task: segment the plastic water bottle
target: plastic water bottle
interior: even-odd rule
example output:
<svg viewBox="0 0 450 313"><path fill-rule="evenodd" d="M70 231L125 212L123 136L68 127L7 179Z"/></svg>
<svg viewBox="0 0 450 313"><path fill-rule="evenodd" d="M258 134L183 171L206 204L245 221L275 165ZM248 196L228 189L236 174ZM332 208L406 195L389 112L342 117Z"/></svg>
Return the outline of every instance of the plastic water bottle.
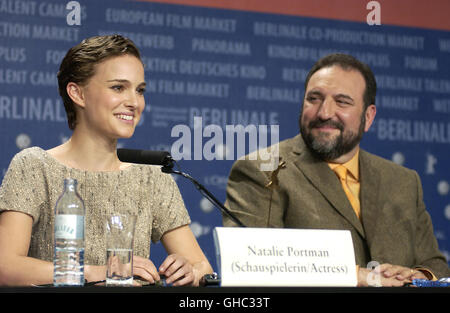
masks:
<svg viewBox="0 0 450 313"><path fill-rule="evenodd" d="M77 192L77 180L68 178L64 180L64 190L56 203L55 210L54 237L55 246L54 247L54 263L53 286L84 286L84 223L85 209L83 201Z"/></svg>

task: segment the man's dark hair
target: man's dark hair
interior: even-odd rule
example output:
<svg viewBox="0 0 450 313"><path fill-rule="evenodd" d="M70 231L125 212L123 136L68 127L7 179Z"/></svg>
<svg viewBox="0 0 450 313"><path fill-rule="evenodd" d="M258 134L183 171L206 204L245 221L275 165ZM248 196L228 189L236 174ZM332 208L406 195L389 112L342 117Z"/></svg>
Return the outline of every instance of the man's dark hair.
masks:
<svg viewBox="0 0 450 313"><path fill-rule="evenodd" d="M366 85L363 97L364 105L365 110L369 105L374 104L375 106L376 88L377 90L376 81L374 75L372 71L369 66L361 62L351 55L337 53L328 55L318 60L311 69L306 78L305 83L305 91L312 75L320 69L329 67L334 66L338 66L345 70L356 70L360 72L364 78Z"/></svg>

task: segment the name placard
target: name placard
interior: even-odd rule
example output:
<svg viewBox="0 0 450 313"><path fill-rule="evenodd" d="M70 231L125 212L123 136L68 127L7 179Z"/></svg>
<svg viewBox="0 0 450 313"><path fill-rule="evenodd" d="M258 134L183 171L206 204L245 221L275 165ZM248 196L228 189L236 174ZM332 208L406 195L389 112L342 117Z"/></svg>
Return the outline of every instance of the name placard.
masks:
<svg viewBox="0 0 450 313"><path fill-rule="evenodd" d="M217 227L214 230L214 238L217 256L218 267L222 286L357 286L357 280L354 251L350 232L346 230L288 229Z"/></svg>

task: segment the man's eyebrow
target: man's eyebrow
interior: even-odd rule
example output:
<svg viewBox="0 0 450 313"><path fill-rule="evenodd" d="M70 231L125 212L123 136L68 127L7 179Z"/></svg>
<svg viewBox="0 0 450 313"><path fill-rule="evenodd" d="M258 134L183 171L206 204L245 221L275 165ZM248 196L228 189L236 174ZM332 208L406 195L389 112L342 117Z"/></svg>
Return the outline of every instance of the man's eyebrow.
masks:
<svg viewBox="0 0 450 313"><path fill-rule="evenodd" d="M338 98L344 98L352 101L353 103L354 101L354 100L351 96L344 94L338 94L333 97Z"/></svg>
<svg viewBox="0 0 450 313"><path fill-rule="evenodd" d="M317 90L312 90L306 93L308 94L306 95L311 96L315 95L319 96L323 96L323 93Z"/></svg>

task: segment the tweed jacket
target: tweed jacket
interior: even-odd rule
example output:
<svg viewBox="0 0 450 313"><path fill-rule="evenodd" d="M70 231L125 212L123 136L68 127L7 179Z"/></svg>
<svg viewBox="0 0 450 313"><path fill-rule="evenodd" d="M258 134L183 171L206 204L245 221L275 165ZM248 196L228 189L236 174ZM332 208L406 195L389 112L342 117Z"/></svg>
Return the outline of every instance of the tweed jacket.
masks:
<svg viewBox="0 0 450 313"><path fill-rule="evenodd" d="M365 268L370 261L413 267L423 267L429 269L438 277L450 276L450 271L445 258L439 250L438 245L433 233L432 221L425 207L420 179L416 172L359 149L361 221L357 218L343 190L338 178L326 163L313 157L299 135L278 143L280 159L285 162L284 168L280 168L275 172L261 171L262 160L247 156L234 163L228 180L226 206L234 214L248 227L267 227L313 229L342 229L351 231L357 264ZM224 226L237 226L224 214L223 219ZM270 181L272 186L266 186Z"/></svg>

